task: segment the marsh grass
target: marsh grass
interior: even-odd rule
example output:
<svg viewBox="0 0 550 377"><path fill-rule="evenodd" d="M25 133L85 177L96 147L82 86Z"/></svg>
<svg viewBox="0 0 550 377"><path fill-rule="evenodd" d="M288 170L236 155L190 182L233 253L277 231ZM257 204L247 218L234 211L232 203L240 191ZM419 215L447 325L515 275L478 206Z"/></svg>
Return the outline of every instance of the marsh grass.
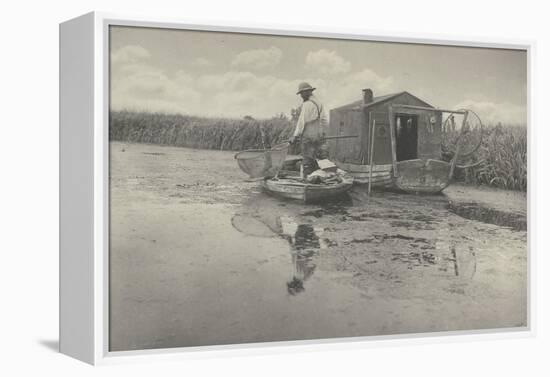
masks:
<svg viewBox="0 0 550 377"><path fill-rule="evenodd" d="M283 115L269 119L255 119L249 116L242 119L218 118L210 118L172 114L123 111L110 112L109 136L111 141L117 141L166 145L193 148L236 151L267 148L287 140L293 132L294 122ZM459 164L468 165L481 159L485 162L478 166L456 171L456 179L469 184L485 185L507 189L527 191L527 132L525 127L518 127L497 125L485 127L483 131L483 143L477 152L470 158L461 160ZM452 151L454 146L444 145L444 149ZM289 153L300 153L296 147ZM453 155L447 155L447 160Z"/></svg>
<svg viewBox="0 0 550 377"><path fill-rule="evenodd" d="M478 166L465 169L458 169L456 173L456 178L460 181L470 184L484 185L514 190L523 191L527 191L527 129L523 126L509 126L498 125L494 126L488 126L483 129L483 141L480 147L476 153L470 157L458 161L462 165L469 165L481 160L484 162ZM445 149L452 150L452 146L445 146Z"/></svg>
<svg viewBox="0 0 550 377"><path fill-rule="evenodd" d="M111 141L118 141L167 145L192 148L238 151L248 149L258 149L275 145L289 138L293 129L290 120L282 116L269 119L257 120L251 117L246 117L242 119L216 118L206 118L173 114L121 111L110 112L109 136Z"/></svg>

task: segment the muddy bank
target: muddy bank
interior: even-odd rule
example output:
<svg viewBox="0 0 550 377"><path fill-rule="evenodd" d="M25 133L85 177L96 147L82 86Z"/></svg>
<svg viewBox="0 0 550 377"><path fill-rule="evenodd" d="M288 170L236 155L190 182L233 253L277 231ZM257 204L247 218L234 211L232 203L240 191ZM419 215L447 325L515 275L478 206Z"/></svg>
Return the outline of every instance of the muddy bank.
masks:
<svg viewBox="0 0 550 377"><path fill-rule="evenodd" d="M516 230L527 231L527 198L525 193L480 186L477 187L455 184L445 189L444 193L449 200L448 209L454 213L464 218L511 228Z"/></svg>
<svg viewBox="0 0 550 377"><path fill-rule="evenodd" d="M318 206L279 200L265 194L256 183L245 182L233 158L233 153L135 144L111 143L110 292L110 349L121 350L236 343L279 341L459 330L523 327L527 325L527 232L466 219L449 211L447 196L419 196L380 192L368 197L363 187L357 187L339 201Z"/></svg>

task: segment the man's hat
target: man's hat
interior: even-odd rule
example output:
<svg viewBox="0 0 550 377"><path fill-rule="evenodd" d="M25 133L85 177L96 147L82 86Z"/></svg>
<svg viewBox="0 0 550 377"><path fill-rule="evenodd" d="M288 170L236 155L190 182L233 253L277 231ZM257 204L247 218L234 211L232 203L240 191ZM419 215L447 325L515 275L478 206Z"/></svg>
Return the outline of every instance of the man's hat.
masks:
<svg viewBox="0 0 550 377"><path fill-rule="evenodd" d="M299 94L304 91L310 90L312 91L316 89L317 88L312 87L309 83L305 82L301 82L298 87L298 92L295 94Z"/></svg>

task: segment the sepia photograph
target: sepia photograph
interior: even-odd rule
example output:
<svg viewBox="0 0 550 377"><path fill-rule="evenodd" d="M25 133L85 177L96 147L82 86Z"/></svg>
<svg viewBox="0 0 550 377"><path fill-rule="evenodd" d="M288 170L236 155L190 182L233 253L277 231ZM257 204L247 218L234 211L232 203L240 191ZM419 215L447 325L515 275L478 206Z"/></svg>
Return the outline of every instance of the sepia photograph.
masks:
<svg viewBox="0 0 550 377"><path fill-rule="evenodd" d="M176 29L110 25L109 32L109 182L108 335L109 351L121 351L239 344L357 338L386 335L428 335L480 331L507 331L529 327L527 207L527 146L528 70L527 51L519 49Z"/></svg>

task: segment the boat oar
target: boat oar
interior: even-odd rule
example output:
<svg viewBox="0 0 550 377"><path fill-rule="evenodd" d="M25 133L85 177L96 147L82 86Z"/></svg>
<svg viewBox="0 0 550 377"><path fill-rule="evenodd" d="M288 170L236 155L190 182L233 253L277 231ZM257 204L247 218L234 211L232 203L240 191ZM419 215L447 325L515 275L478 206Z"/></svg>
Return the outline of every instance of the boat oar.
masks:
<svg viewBox="0 0 550 377"><path fill-rule="evenodd" d="M325 136L324 139L326 140L337 139L354 138L356 138L360 136L358 135L336 135L334 136Z"/></svg>
<svg viewBox="0 0 550 377"><path fill-rule="evenodd" d="M325 140L341 139L350 138L356 138L360 136L358 135L334 135L332 136L327 136L321 137ZM282 142L289 142L289 140L285 140Z"/></svg>

